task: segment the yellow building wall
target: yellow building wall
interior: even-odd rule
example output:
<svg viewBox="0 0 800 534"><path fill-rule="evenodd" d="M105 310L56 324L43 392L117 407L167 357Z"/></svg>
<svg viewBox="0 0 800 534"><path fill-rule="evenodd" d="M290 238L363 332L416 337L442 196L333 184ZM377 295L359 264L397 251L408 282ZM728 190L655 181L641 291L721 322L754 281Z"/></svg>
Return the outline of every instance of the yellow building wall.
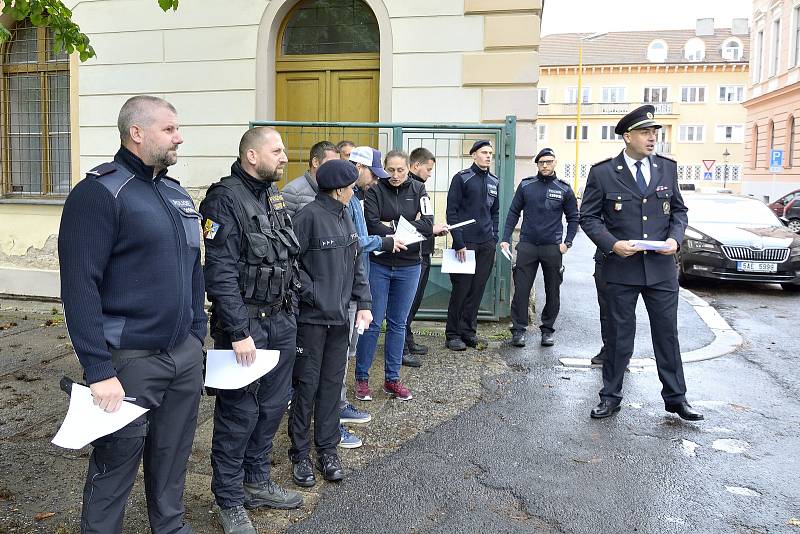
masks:
<svg viewBox="0 0 800 534"><path fill-rule="evenodd" d="M729 152L727 188L738 192L741 184L746 113L741 103L718 102L719 86L747 86L747 72L744 66L719 66L693 65L688 68L671 66L667 68L644 65L628 67L586 67L582 79L582 87L589 91L589 104L582 104L581 125L589 128L588 139L579 143L577 160L581 165L581 175L577 185L578 191L582 191L589 165L618 154L624 147L622 140L602 140L601 126L613 127L623 115L643 104L645 87L667 87L667 102L657 106L656 118L665 126L665 138L657 151L678 161L679 165L691 165L698 166L685 181L694 181L697 187L705 189L717 189L723 186L724 162L723 152ZM565 138L566 126L577 124L576 105L565 105L567 88L576 87L578 80L575 68L542 67L538 89L547 91L547 104L540 104L537 126L546 125L546 135L537 138L538 147L553 147L558 159L558 173L575 186L571 170L576 161L576 142ZM679 125L704 125L704 142L679 142ZM705 103L681 103L681 89L684 85L705 87ZM742 128L738 142L716 140L716 125L736 125ZM604 87L624 87L624 102L619 104L601 104ZM702 173L706 171L703 160L714 160L719 169L711 168L713 180L705 181Z"/></svg>

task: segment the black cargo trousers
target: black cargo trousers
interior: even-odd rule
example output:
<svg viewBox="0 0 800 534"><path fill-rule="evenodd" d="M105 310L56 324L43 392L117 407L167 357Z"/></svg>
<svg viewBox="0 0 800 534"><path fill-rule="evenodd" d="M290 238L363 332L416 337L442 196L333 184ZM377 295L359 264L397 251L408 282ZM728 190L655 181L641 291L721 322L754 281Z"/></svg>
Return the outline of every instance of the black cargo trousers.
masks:
<svg viewBox="0 0 800 534"><path fill-rule="evenodd" d="M270 480L270 456L273 445L273 440L287 407L295 353L297 328L294 314L281 309L266 318L250 318L249 330L257 349L276 350L280 352L278 363L271 371L247 387L233 390L217 390L215 407L211 457L212 467L212 489L217 503L222 509L243 505L245 497L243 483L256 483ZM221 333L214 333L215 348L228 350L232 347L229 338Z"/></svg>
<svg viewBox="0 0 800 534"><path fill-rule="evenodd" d="M121 534L125 507L142 459L144 463L144 482L151 532L159 534L189 534L193 531L184 521L183 493L188 459L196 429L198 408L203 382L203 361L202 342L191 334L173 350L112 350L112 360L126 396L137 398L134 403L150 410L118 431L94 441L84 490L81 523L81 534Z"/></svg>

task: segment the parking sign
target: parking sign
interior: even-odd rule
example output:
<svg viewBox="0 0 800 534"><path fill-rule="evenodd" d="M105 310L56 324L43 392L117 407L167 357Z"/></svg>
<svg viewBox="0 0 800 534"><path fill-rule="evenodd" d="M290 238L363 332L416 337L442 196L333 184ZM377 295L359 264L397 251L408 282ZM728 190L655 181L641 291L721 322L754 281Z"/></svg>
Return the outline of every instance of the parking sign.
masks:
<svg viewBox="0 0 800 534"><path fill-rule="evenodd" d="M770 172L774 173L781 172L783 167L783 161L784 151L781 149L772 149L770 152Z"/></svg>

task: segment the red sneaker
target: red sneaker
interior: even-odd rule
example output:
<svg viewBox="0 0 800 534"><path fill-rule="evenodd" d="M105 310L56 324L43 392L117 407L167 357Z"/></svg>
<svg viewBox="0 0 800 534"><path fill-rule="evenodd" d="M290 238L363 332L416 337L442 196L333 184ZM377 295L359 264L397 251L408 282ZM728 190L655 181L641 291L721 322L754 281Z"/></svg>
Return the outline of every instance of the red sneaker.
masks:
<svg viewBox="0 0 800 534"><path fill-rule="evenodd" d="M372 394L368 384L368 380L356 380L355 387L355 395L356 399L363 401L372 401Z"/></svg>
<svg viewBox="0 0 800 534"><path fill-rule="evenodd" d="M412 399L413 397L411 392L408 388L398 381L388 381L388 380L384 382L383 390L391 397L394 397L402 401L407 401Z"/></svg>

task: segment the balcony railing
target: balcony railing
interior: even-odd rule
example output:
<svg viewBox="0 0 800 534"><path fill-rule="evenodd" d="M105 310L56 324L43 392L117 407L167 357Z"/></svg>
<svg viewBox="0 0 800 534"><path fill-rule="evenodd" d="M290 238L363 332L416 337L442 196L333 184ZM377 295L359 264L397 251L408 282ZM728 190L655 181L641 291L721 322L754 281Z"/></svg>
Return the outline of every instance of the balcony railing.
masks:
<svg viewBox="0 0 800 534"><path fill-rule="evenodd" d="M677 113L675 103L671 102L655 103L628 102L624 103L583 103L581 106L581 115L613 115L618 116L623 115L645 104L649 104L654 106L656 115L672 114ZM538 109L539 116L547 116L562 115L573 116L577 115L577 103L553 103L551 104L539 104Z"/></svg>

